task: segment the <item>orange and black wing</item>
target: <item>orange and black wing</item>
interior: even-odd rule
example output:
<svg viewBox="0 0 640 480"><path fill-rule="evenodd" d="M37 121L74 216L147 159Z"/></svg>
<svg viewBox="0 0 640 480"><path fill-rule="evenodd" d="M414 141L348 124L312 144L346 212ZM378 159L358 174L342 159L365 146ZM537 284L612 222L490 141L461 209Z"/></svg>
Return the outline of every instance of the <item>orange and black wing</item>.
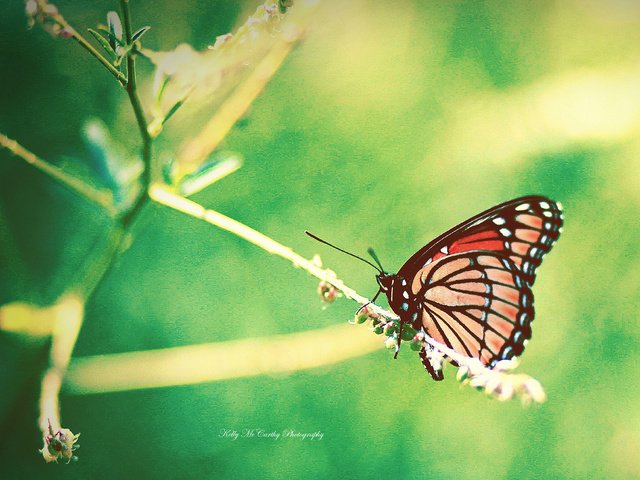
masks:
<svg viewBox="0 0 640 480"><path fill-rule="evenodd" d="M397 274L409 282L413 293L421 305L420 317L413 325L424 329L427 334L463 355L479 359L486 365L492 366L496 361L521 355L527 340L531 337L531 322L534 316L532 287L536 273L544 255L549 252L562 231L563 216L561 204L540 196L527 196L504 203L479 214L451 229L426 245L410 258Z"/></svg>
<svg viewBox="0 0 640 480"><path fill-rule="evenodd" d="M538 196L527 196L501 204L477 215L451 229L430 242L412 256L397 273L401 276L409 280L424 266L445 256L471 251L490 251L504 254L517 266L528 285L533 285L537 269L541 263L543 256L548 253L558 238L562 230L563 217L561 204L544 197Z"/></svg>
<svg viewBox="0 0 640 480"><path fill-rule="evenodd" d="M414 278L411 287L421 305L420 315L417 321L427 334L436 340L463 355L478 359L485 365L492 366L499 360L512 358L521 354L527 341L531 336L531 322L534 316L533 295L523 275L512 260L502 255L491 252L473 251L443 257L422 268Z"/></svg>

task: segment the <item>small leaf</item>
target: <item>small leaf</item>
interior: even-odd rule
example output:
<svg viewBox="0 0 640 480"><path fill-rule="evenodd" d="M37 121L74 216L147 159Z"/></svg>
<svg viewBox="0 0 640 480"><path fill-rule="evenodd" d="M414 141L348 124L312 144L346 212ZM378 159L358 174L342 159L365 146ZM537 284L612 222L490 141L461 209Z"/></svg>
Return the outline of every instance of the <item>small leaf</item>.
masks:
<svg viewBox="0 0 640 480"><path fill-rule="evenodd" d="M180 193L185 196L190 196L200 191L215 182L234 172L242 166L242 159L236 154L229 152L222 152L214 155L213 159L207 161L195 172L187 176L180 181L179 188Z"/></svg>
<svg viewBox="0 0 640 480"><path fill-rule="evenodd" d="M163 97L166 88L171 78L167 76L163 78L159 87L157 90L155 98L157 108L158 107L160 107Z"/></svg>
<svg viewBox="0 0 640 480"><path fill-rule="evenodd" d="M123 30L121 21L117 12L113 11L109 11L107 14L107 19L108 29L111 35L110 39L111 45L114 51L118 52L118 43L114 40L119 40L121 44Z"/></svg>
<svg viewBox="0 0 640 480"><path fill-rule="evenodd" d="M294 2L292 1L294 0L279 0L278 5L279 3L279 9L281 14L283 14L287 12L288 8L292 7Z"/></svg>
<svg viewBox="0 0 640 480"><path fill-rule="evenodd" d="M111 56L115 58L116 54L114 49L112 48L110 44L100 33L93 29L89 28L88 29L88 30L98 42L105 51Z"/></svg>
<svg viewBox="0 0 640 480"><path fill-rule="evenodd" d="M151 27L149 26L144 26L136 31L132 36L132 43L134 43L140 39Z"/></svg>
<svg viewBox="0 0 640 480"><path fill-rule="evenodd" d="M89 156L88 160L92 163L97 174L105 185L113 192L114 201L118 209L125 210L135 199L139 190L139 178L144 168L142 160L132 154L112 137L107 127L101 120L92 119L85 123L83 130L83 138L89 150Z"/></svg>
<svg viewBox="0 0 640 480"><path fill-rule="evenodd" d="M176 112L185 102L188 98L191 92L190 90L181 100L180 100L173 105L167 113L164 118L162 124L166 123L172 115L176 113Z"/></svg>
<svg viewBox="0 0 640 480"><path fill-rule="evenodd" d="M98 26L98 30L104 33L104 35L108 38L110 42L116 42L120 47L124 47L125 45L124 41L121 39L119 39L105 27L103 26Z"/></svg>

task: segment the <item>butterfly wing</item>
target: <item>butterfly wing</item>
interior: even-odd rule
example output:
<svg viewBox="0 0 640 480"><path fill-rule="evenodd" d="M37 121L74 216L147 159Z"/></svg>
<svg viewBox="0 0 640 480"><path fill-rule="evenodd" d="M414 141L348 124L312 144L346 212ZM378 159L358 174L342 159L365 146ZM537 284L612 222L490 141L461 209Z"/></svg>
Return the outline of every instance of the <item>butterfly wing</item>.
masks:
<svg viewBox="0 0 640 480"><path fill-rule="evenodd" d="M491 366L499 360L512 358L521 354L524 348L524 342L531 337L530 325L534 315L533 296L524 276L512 260L503 255L492 252L472 251L443 257L422 268L414 278L411 289L421 303L420 324L428 335L463 355L481 360L483 364Z"/></svg>
<svg viewBox="0 0 640 480"><path fill-rule="evenodd" d="M397 273L407 279L412 279L420 269L431 262L448 255L470 251L490 251L504 254L519 268L527 284L531 286L535 280L535 275L544 255L549 252L562 230L563 215L561 205L545 197L537 196L527 196L504 203L479 214L451 229L430 242L412 256Z"/></svg>
<svg viewBox="0 0 640 480"><path fill-rule="evenodd" d="M521 355L526 341L531 337L531 322L534 316L532 286L543 256L549 252L561 232L563 218L561 204L540 196L527 196L504 203L479 214L442 234L413 255L398 272L399 277L407 279L415 296L420 303L420 317L414 326L421 326L428 335L463 355L479 359L486 365L493 365L496 361Z"/></svg>

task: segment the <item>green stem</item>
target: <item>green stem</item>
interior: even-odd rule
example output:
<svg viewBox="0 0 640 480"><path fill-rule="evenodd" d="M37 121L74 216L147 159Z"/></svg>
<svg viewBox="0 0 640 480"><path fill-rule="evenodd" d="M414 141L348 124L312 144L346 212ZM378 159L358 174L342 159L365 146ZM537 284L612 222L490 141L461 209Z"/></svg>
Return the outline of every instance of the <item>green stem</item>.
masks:
<svg viewBox="0 0 640 480"><path fill-rule="evenodd" d="M142 178L142 193L131 209L122 218L122 225L126 228L131 222L142 208L148 202L148 192L152 179L152 138L148 130L148 126L140 100L137 91L135 54L132 50L127 57L127 77L126 90L133 109L143 143L143 150L142 154L144 166ZM121 9L124 23L125 39L127 45L132 44L132 35L131 18L129 6L129 0L120 0Z"/></svg>
<svg viewBox="0 0 640 480"><path fill-rule="evenodd" d="M5 148L15 155L34 167L57 181L86 199L102 207L113 217L116 213L111 193L103 190L98 190L85 183L77 178L70 175L61 169L44 161L15 141L0 133L0 146Z"/></svg>
<svg viewBox="0 0 640 480"><path fill-rule="evenodd" d="M127 230L117 225L109 234L106 247L89 266L79 284L80 293L84 299L88 300L96 290L106 276L108 272L113 266L117 257L122 250L123 243L127 236Z"/></svg>
<svg viewBox="0 0 640 480"><path fill-rule="evenodd" d="M125 87L127 83L127 77L121 72L81 35L67 24L67 27L70 31L73 39L75 40L93 56Z"/></svg>
<svg viewBox="0 0 640 480"><path fill-rule="evenodd" d="M69 24L62 14L58 12L50 15L50 18L54 20L65 32L77 42L104 66L124 87L127 81L125 75L121 72L94 47L79 33ZM39 4L41 8L46 9L48 6L46 1L40 0Z"/></svg>

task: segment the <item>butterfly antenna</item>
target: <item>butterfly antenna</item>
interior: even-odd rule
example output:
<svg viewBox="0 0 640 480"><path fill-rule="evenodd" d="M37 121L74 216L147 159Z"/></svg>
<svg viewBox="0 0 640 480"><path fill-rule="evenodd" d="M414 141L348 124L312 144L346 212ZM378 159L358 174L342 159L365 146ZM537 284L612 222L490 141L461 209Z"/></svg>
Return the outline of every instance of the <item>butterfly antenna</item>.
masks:
<svg viewBox="0 0 640 480"><path fill-rule="evenodd" d="M381 263L377 255L373 249L374 248L369 247L367 251L369 254L374 260L378 265L381 271L383 272L385 271L381 264Z"/></svg>
<svg viewBox="0 0 640 480"><path fill-rule="evenodd" d="M381 273L384 271L382 270L375 265L369 261L363 258L345 250L338 247L318 237L310 232L305 230L305 233L316 240L344 253L360 260L368 264Z"/></svg>

